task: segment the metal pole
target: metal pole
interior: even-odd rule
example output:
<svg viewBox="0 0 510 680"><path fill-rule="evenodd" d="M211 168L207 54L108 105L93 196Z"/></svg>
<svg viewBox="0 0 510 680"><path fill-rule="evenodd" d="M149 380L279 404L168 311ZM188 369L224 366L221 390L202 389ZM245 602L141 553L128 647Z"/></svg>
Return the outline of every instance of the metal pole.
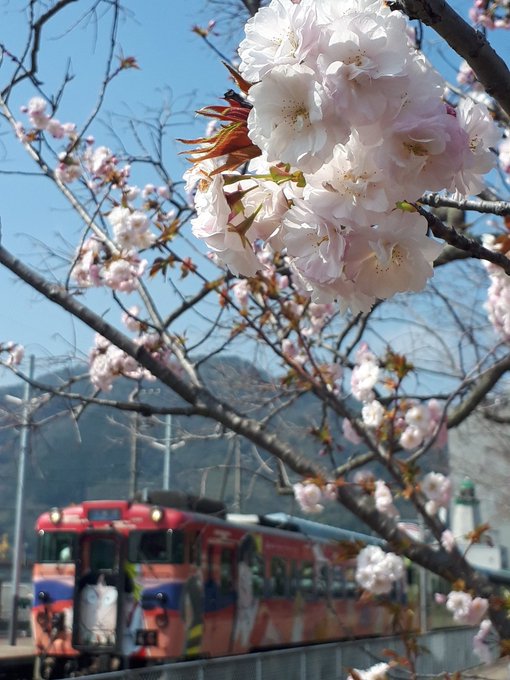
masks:
<svg viewBox="0 0 510 680"><path fill-rule="evenodd" d="M15 519L14 542L12 573L12 606L9 624L9 645L15 646L17 641L17 630L19 597L18 593L20 580L21 563L23 542L24 491L26 460L29 446L30 424L30 410L31 388L30 382L25 382L23 398L22 418L20 428L19 453L17 487ZM29 365L29 380L33 380L34 370L34 356L31 354Z"/></svg>
<svg viewBox="0 0 510 680"><path fill-rule="evenodd" d="M171 458L171 450L172 428L172 418L171 414L167 414L165 418L165 445L164 454L163 477L163 490L169 490L170 486Z"/></svg>
<svg viewBox="0 0 510 680"><path fill-rule="evenodd" d="M241 455L239 438L235 436L235 457L234 480L234 507L236 512L242 512L242 505L241 482Z"/></svg>
<svg viewBox="0 0 510 680"><path fill-rule="evenodd" d="M129 486L129 497L133 499L137 491L138 481L138 439L139 415L136 411L131 414L130 435L130 463Z"/></svg>

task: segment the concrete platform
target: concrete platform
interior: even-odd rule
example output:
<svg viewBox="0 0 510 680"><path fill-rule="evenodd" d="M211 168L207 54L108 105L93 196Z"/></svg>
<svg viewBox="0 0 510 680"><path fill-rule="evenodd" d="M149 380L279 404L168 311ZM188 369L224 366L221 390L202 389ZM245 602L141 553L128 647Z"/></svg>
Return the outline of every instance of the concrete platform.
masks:
<svg viewBox="0 0 510 680"><path fill-rule="evenodd" d="M34 644L32 639L28 637L18 637L16 645L9 645L7 638L0 638L0 664L2 659L29 658L34 656Z"/></svg>

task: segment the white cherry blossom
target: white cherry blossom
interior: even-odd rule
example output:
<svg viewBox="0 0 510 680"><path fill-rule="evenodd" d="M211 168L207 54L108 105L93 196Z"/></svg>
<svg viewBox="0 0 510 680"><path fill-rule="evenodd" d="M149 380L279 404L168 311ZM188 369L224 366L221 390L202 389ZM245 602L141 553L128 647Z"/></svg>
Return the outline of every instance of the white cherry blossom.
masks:
<svg viewBox="0 0 510 680"><path fill-rule="evenodd" d="M355 576L356 581L361 587L370 592L377 595L386 594L390 592L395 581L402 579L405 573L403 559L393 553L384 552L379 546L369 545L362 549L358 555L357 560L357 566Z"/></svg>
<svg viewBox="0 0 510 680"><path fill-rule="evenodd" d="M282 161L307 172L313 172L331 158L333 148L336 143L346 143L350 133L350 127L342 118L335 115L331 101L312 69L305 65L293 66L284 66L276 67L260 82L250 88L249 99L253 106L248 118L249 137L266 153L269 162Z"/></svg>
<svg viewBox="0 0 510 680"><path fill-rule="evenodd" d="M315 21L315 3L311 0L302 0L297 4L292 4L285 0L273 0L268 6L260 9L255 16L248 21L245 27L246 38L239 45L239 55L241 59L239 70L246 79L252 82L256 82L262 79L275 66L286 64L297 64L303 61L310 49L314 47L315 32L313 28Z"/></svg>

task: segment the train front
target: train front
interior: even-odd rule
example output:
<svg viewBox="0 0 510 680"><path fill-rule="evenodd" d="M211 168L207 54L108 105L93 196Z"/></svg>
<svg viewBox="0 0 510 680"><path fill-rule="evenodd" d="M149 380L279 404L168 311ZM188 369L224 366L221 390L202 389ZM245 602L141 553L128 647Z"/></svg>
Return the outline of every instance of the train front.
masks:
<svg viewBox="0 0 510 680"><path fill-rule="evenodd" d="M45 679L67 677L77 673L105 672L132 665L144 665L147 656L166 656L171 650L157 650L163 630L148 625L141 605L148 579L154 586L159 580L151 565L151 574L140 574L139 554L144 542L149 544L151 550L161 549L161 562L166 562L167 581L173 581L171 558L172 530L161 526L163 510L145 505L134 505L125 501L88 502L62 509L55 509L41 516L36 525L38 536L38 557L33 571L34 603L32 617L34 639L38 657L38 676ZM159 590L156 586L150 613L164 612L166 601L165 593L158 599ZM164 618L166 627L168 617L159 615L158 620Z"/></svg>

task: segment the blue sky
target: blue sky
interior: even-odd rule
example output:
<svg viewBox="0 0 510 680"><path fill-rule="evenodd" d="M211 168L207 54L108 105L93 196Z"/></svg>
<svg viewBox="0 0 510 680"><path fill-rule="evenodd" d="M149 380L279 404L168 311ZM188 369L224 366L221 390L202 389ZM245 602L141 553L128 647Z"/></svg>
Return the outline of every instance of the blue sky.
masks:
<svg viewBox="0 0 510 680"><path fill-rule="evenodd" d="M110 87L103 110L143 118L166 102L171 102L176 125L174 137L193 137L203 132L203 123L194 122L193 110L208 103L214 103L229 86L225 70L218 59L190 29L196 23L205 26L209 17L202 0L152 0L143 6L136 0L123 2L126 12L119 24L119 46L124 56L135 56L141 69L123 72ZM40 67L45 90L51 93L60 83L71 55L71 68L74 78L66 89L58 114L60 121L75 121L80 125L95 104L97 90L103 74L104 45L111 23L108 16L100 17L97 25L82 23L69 34L68 30L82 14L87 3L79 3L79 11L71 5L58 22L49 26L41 51ZM0 174L2 241L4 245L29 262L35 262L38 242L52 248L68 250L77 242L80 225L46 179ZM92 339L92 332L38 296L4 270L0 268L0 287L3 303L0 307L0 340L13 340L25 345L28 353L46 356L71 352L75 343L86 353ZM25 21L19 4L4 2L0 7L0 38L9 50L19 53L25 34ZM31 169L20 147L4 123L0 123L0 172ZM180 178L187 163L176 155L183 148L168 137L167 162L176 179ZM10 103L15 113L34 93L30 87L22 87ZM109 139L105 129L96 123L92 131L98 143L108 144ZM107 303L106 298L97 297L98 312ZM5 66L0 72L0 83L5 84Z"/></svg>

